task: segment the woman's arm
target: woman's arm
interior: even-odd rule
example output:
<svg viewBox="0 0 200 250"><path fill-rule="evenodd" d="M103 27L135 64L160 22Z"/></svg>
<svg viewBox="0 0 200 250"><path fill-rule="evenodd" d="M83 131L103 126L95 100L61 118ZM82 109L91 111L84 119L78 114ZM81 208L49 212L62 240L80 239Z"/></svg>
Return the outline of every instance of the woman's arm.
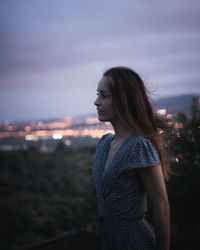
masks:
<svg viewBox="0 0 200 250"><path fill-rule="evenodd" d="M170 210L169 206L167 193L165 184L163 176L162 169L160 165L158 165L151 167L139 168L137 169L137 173L142 181L148 193L148 196L152 203L153 213L153 222L155 229L156 233L157 245L158 250L169 250L170 248Z"/></svg>

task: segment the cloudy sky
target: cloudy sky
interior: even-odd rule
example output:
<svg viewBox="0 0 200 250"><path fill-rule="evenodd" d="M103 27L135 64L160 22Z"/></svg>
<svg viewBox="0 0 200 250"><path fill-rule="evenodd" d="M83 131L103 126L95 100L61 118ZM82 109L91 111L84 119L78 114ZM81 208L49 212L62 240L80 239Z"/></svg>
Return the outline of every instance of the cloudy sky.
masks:
<svg viewBox="0 0 200 250"><path fill-rule="evenodd" d="M153 99L171 95L177 95L185 93L200 93L200 0L119 0L20 0L0 0L0 120L7 120L41 119L88 114L95 112L94 101L96 97L96 87L104 71L113 66L129 66L139 73L144 80L148 88L153 94Z"/></svg>

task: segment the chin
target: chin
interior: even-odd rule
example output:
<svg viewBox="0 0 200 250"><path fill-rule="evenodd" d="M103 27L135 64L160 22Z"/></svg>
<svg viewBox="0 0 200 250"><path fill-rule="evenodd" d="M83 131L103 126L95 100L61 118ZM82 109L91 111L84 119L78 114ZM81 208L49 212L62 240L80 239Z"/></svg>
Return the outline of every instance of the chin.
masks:
<svg viewBox="0 0 200 250"><path fill-rule="evenodd" d="M106 120L100 115L98 115L98 117L99 121L104 122Z"/></svg>
<svg viewBox="0 0 200 250"><path fill-rule="evenodd" d="M109 119L107 119L104 117L99 116L99 118L98 116L99 121L104 122L109 122Z"/></svg>
<svg viewBox="0 0 200 250"><path fill-rule="evenodd" d="M105 122L105 119L104 119L100 117L98 117L99 121L104 122Z"/></svg>

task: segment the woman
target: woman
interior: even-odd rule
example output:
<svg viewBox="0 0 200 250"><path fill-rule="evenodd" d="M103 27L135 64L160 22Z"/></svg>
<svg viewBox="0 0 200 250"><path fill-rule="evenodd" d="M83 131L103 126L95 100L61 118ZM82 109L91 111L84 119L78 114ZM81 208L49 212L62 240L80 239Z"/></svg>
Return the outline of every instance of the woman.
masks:
<svg viewBox="0 0 200 250"><path fill-rule="evenodd" d="M129 249L136 250L169 250L170 226L170 217L169 206L165 183L168 178L169 168L166 161L159 133L161 129L165 128L165 123L154 113L143 82L137 73L130 69L125 67L115 67L106 71L103 76L98 85L97 94L98 96L94 103L97 108L98 117L100 121L105 122L109 121L112 125L114 129L114 135L109 133L103 136L99 142L96 151L93 172L93 178L96 186L97 194L98 212L99 210L98 227L102 242L102 249L115 250L125 250ZM152 204L153 214L153 226L144 218L147 211L147 195Z"/></svg>

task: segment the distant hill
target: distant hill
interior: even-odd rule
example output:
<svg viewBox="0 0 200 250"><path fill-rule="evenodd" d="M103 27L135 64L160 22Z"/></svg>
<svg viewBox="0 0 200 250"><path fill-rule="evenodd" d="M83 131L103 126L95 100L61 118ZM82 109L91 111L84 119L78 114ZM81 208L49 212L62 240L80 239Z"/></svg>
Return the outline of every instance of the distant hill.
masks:
<svg viewBox="0 0 200 250"><path fill-rule="evenodd" d="M192 98L196 96L196 97L200 98L200 94L186 94L188 95L184 95L172 96L159 99L156 101L155 101L159 109L167 109L167 113L172 113L172 114L180 112L183 112L187 114L188 116L190 113L190 107L192 99Z"/></svg>

